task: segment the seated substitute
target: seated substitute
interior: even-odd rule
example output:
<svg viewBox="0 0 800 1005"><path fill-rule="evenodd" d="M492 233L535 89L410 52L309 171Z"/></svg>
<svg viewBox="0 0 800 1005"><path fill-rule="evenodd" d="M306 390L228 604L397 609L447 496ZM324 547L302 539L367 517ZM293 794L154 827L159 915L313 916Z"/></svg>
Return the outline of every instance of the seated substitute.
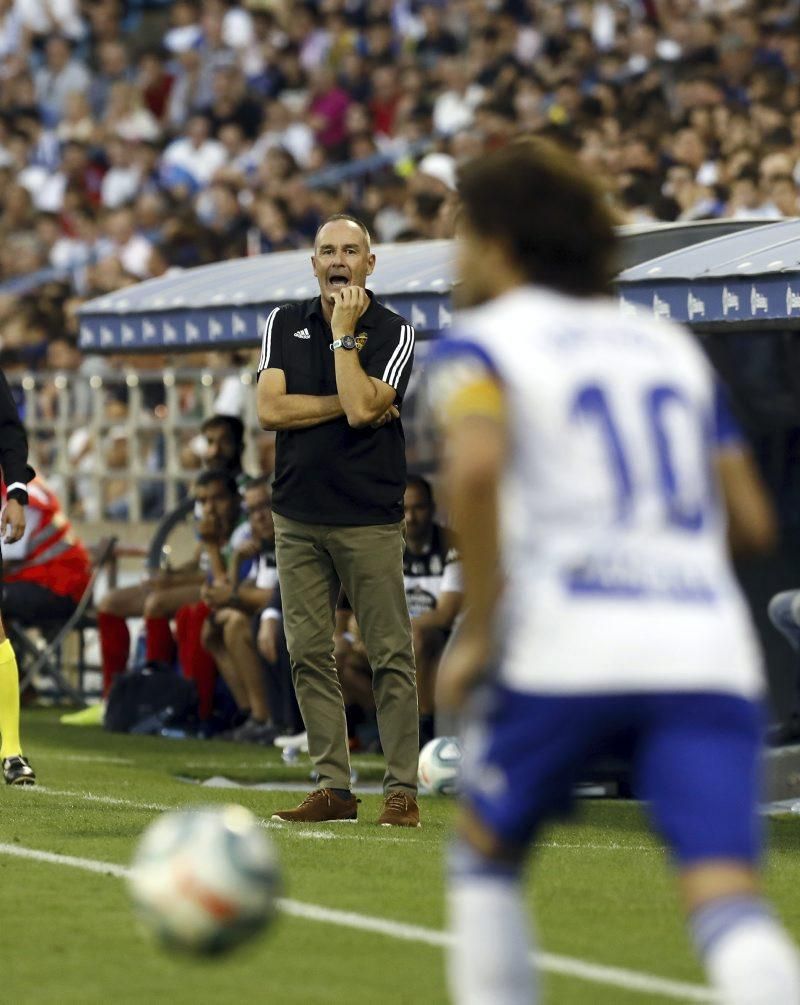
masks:
<svg viewBox="0 0 800 1005"><path fill-rule="evenodd" d="M403 560L405 590L412 628L417 675L421 747L434 737L435 718L434 699L436 672L442 652L461 608L463 598L460 561L446 528L434 521L435 501L430 483L421 475L411 475L407 480L404 501L406 539ZM370 718L374 712L374 702L371 691L371 672L357 626L351 616L346 598L341 594L337 616L335 654L343 689L349 722L354 721L354 705Z"/></svg>
<svg viewBox="0 0 800 1005"><path fill-rule="evenodd" d="M292 677L290 660L283 623L283 607L279 581L274 589L268 606L260 613L256 633L256 647L266 670L270 705L275 721L283 727L281 735L276 736L274 741L275 747L300 749L303 753L308 751L307 735L299 707Z"/></svg>
<svg viewBox="0 0 800 1005"><path fill-rule="evenodd" d="M434 697L436 674L441 655L463 601L460 563L457 550L452 546L450 532L435 521L435 501L430 483L421 475L410 475L403 498L406 527L406 543L403 560L405 588L412 628L417 675L417 684L420 719L420 747L435 736Z"/></svg>
<svg viewBox="0 0 800 1005"><path fill-rule="evenodd" d="M98 625L103 673L103 693L107 696L114 678L126 669L130 652L130 635L126 619L145 616L146 656L147 661L171 662L175 655L175 645L169 625L169 617L183 605L199 600L199 591L205 577L197 564L199 551L184 566L146 574L140 583L133 586L116 588L107 592L98 604ZM237 417L216 415L206 419L201 428L205 440L204 469L224 471L238 481L242 479L243 425Z"/></svg>
<svg viewBox="0 0 800 1005"><path fill-rule="evenodd" d="M184 676L194 681L198 694L200 719L207 720L212 716L216 676L216 667L210 654L203 648L201 639L204 623L211 610L201 598L203 586L225 578L230 560L237 542L242 536L242 528L239 522L241 499L236 480L228 471L204 471L197 478L194 489L196 528L199 541L196 562L200 578L194 596L175 610L161 609L169 628L169 617L175 617L175 638L178 663Z"/></svg>
<svg viewBox="0 0 800 1005"><path fill-rule="evenodd" d="M266 672L256 646L256 636L262 617L281 617L269 606L277 581L277 574L269 478L261 477L249 482L244 491L244 501L251 532L250 537L233 553L230 570L226 576L204 585L201 598L211 611L204 623L201 637L203 646L213 658L235 701L241 717L240 724L223 737L240 742L271 743L284 725L273 720ZM248 575L240 582L237 569L242 559L253 560Z"/></svg>

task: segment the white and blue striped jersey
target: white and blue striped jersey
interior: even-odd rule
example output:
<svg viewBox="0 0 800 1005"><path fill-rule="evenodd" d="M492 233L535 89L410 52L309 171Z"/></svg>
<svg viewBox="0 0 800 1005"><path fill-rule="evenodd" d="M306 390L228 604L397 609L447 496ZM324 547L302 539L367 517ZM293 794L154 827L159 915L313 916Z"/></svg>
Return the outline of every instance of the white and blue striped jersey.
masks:
<svg viewBox="0 0 800 1005"><path fill-rule="evenodd" d="M530 287L516 290L460 317L456 334L439 344L430 367L430 393L439 405L481 372L494 374L504 390L511 444L501 492L502 558L505 586L498 625L502 682L518 690L546 693L607 693L641 691L723 691L751 697L763 691L761 659L752 624L727 554L725 515L712 464L715 450L738 442L738 433L721 405L711 368L691 336L677 325L643 317L624 317L611 299L578 300Z"/></svg>

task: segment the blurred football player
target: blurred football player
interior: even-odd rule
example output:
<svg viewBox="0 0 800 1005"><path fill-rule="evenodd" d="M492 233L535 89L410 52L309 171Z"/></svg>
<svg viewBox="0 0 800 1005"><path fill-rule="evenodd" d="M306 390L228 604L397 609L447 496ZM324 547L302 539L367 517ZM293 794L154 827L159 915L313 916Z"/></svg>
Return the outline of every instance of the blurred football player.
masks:
<svg viewBox="0 0 800 1005"><path fill-rule="evenodd" d="M687 332L666 321L623 315L608 294L614 267L614 233L605 202L568 155L540 142L526 140L467 163L460 172L461 218L457 252L461 300L470 305L454 337L442 343L431 367L430 395L442 423L450 514L461 545L466 588L465 622L439 668L436 708L460 708L469 700L463 771L463 810L451 862L450 907L455 937L449 971L457 1003L520 1005L536 999L520 875L525 852L546 820L568 809L572 787L585 763L602 745L623 747L632 759L637 794L671 851L693 940L720 1001L744 1005L800 1003L800 957L760 891L757 802L764 688L760 653L742 594L732 572L726 542L756 550L770 548L775 534L771 507L701 349Z"/></svg>

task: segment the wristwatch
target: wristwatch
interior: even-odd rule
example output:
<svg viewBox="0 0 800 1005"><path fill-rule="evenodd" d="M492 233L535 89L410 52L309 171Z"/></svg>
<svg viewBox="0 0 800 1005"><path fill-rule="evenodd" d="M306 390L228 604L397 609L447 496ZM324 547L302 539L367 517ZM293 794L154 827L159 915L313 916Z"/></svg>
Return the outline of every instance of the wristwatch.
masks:
<svg viewBox="0 0 800 1005"><path fill-rule="evenodd" d="M329 347L331 351L338 349L352 350L357 348L355 336L351 335L346 335L332 342Z"/></svg>

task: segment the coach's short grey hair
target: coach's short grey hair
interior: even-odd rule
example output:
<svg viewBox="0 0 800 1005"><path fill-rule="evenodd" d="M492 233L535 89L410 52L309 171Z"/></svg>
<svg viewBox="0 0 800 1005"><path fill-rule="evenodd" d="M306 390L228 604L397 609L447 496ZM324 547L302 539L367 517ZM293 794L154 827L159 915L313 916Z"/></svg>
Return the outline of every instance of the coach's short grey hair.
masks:
<svg viewBox="0 0 800 1005"><path fill-rule="evenodd" d="M316 247L318 236L320 232L327 224L341 220L353 223L359 227L366 239L368 250L371 250L371 236L369 231L365 224L359 219L351 214L343 213L337 213L329 217L320 224L315 234L314 241L314 247Z"/></svg>

